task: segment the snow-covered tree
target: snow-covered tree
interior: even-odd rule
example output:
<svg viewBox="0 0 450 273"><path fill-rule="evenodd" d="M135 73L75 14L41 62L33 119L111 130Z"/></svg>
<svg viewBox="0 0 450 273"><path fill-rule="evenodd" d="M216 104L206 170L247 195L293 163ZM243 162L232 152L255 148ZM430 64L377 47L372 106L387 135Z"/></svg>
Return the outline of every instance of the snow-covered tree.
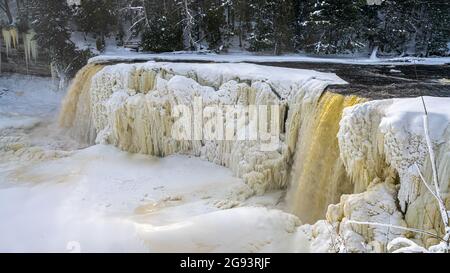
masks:
<svg viewBox="0 0 450 273"><path fill-rule="evenodd" d="M167 52L181 50L183 49L182 30L179 24L177 26L177 17L171 16L164 16L154 18L149 26L144 29L142 36L142 40L141 45L143 49L147 51L160 52Z"/></svg>
<svg viewBox="0 0 450 273"><path fill-rule="evenodd" d="M81 51L77 49L75 45L71 40L71 36L72 30L68 27L72 16L71 11L66 1L54 0L31 0L29 4L31 13L32 23L32 27L36 33L35 38L40 48L47 50L49 55L53 70L57 75L60 80L60 88L63 88L67 83L68 78L74 75L79 68L84 65L89 54L87 51Z"/></svg>
<svg viewBox="0 0 450 273"><path fill-rule="evenodd" d="M252 31L249 35L248 39L250 44L250 50L255 51L264 51L269 50L278 55L286 49L291 49L292 45L294 19L294 1L288 0L268 0L266 1L252 0L250 6L254 15L253 23L254 22Z"/></svg>
<svg viewBox="0 0 450 273"><path fill-rule="evenodd" d="M381 6L378 6L379 22L375 32L380 47L384 52L405 55L412 55L427 56L431 54L445 55L447 52L447 46L450 36L448 25L450 21L450 5L438 0L421 1L417 0L388 0L383 2Z"/></svg>
<svg viewBox="0 0 450 273"><path fill-rule="evenodd" d="M317 0L313 4L308 16L303 23L306 27L306 30L314 33L314 37L311 42L303 47L308 51L319 53L333 54L338 53L349 53L354 52L366 46L362 35L364 18L363 14L364 8L368 3L364 0L343 0L339 1L323 0Z"/></svg>
<svg viewBox="0 0 450 273"><path fill-rule="evenodd" d="M104 46L104 42L105 36L109 34L113 31L117 30L118 18L118 8L116 0L81 0L79 5L75 6L75 20L80 29L81 30L86 33L94 33L97 37L97 49L101 50Z"/></svg>

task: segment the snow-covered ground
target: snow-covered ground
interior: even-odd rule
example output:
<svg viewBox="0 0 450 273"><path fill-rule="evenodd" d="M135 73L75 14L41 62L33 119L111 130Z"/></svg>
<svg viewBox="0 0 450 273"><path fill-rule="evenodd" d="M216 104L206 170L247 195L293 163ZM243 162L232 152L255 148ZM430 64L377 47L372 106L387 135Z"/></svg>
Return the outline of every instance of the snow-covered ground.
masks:
<svg viewBox="0 0 450 273"><path fill-rule="evenodd" d="M103 54L91 59L89 63L101 63L113 61L115 62L126 61L130 62L137 61L164 60L162 61L191 61L214 62L229 62L233 63L240 62L252 62L256 63L279 62L294 62L327 63L347 64L370 65L409 65L413 64L442 65L450 63L450 57L433 57L427 58L407 57L385 58L376 58L353 56L314 56L299 54L288 54L279 56L267 55L259 55L248 53L235 53L225 54L178 52L171 53L151 54L139 53L121 50L118 48L110 47Z"/></svg>
<svg viewBox="0 0 450 273"><path fill-rule="evenodd" d="M55 123L57 112L63 93L55 92L49 79L14 75L3 75L0 79L0 120L2 125L0 131L0 252L68 252L72 251L93 252L158 252L163 251L176 252L223 251L228 252L307 251L305 237L296 232L300 220L275 208L281 198L281 192L273 192L260 197L246 199L249 190L241 179L233 177L230 170L199 159L185 156L173 156L163 159L123 152L111 146L98 145L82 149L59 130Z"/></svg>

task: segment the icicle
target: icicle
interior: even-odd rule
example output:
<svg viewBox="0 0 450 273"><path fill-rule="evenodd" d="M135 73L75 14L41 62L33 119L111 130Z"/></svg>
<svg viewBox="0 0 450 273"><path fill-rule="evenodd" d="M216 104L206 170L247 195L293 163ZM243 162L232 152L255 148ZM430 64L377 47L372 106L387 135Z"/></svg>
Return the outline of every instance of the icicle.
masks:
<svg viewBox="0 0 450 273"><path fill-rule="evenodd" d="M5 41L6 53L8 57L11 49L12 48L17 48L19 40L17 28L10 28L8 29L2 29L3 40Z"/></svg>
<svg viewBox="0 0 450 273"><path fill-rule="evenodd" d="M16 28L11 28L9 31L10 33L12 44L13 47L17 49L17 48L19 41L19 37L18 32Z"/></svg>
<svg viewBox="0 0 450 273"><path fill-rule="evenodd" d="M28 36L29 35L25 34L23 35L24 49L25 60L26 64L27 72L28 74L29 63L30 57L30 53L28 39L27 40Z"/></svg>
<svg viewBox="0 0 450 273"><path fill-rule="evenodd" d="M29 42L31 53L32 58L33 58L35 63L37 62L38 54L38 48L37 41L34 39L36 34L34 31L30 31L28 35L29 35Z"/></svg>
<svg viewBox="0 0 450 273"><path fill-rule="evenodd" d="M23 38L24 42L25 60L28 67L29 64L33 59L36 64L38 53L37 44L35 40L34 39L35 33L36 32L32 31L31 32L24 34Z"/></svg>
<svg viewBox="0 0 450 273"><path fill-rule="evenodd" d="M11 44L11 38L10 31L7 29L2 29L2 32L3 38L5 42L6 54L8 58L10 50Z"/></svg>

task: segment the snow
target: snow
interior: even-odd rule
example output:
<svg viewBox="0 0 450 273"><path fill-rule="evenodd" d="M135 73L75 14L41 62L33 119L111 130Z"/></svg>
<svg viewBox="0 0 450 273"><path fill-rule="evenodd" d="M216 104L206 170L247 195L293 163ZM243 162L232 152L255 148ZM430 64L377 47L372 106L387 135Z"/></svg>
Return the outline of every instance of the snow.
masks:
<svg viewBox="0 0 450 273"><path fill-rule="evenodd" d="M425 177L431 183L432 172L426 140L423 120L424 112L422 100L418 98L404 98L379 101L372 101L349 108L344 113L338 137L341 155L348 172L358 187L362 192L374 179L395 178L398 173L400 185L397 198L402 211L409 226L420 229L431 230L436 234L442 224L437 215L438 211L432 205L434 201L421 181L420 176L415 165L419 166ZM450 181L450 145L450 117L449 98L424 97L429 117L429 124L430 136L433 143L439 175L441 192L447 193ZM426 243L432 245L436 243L434 238L428 238Z"/></svg>
<svg viewBox="0 0 450 273"><path fill-rule="evenodd" d="M88 252L107 251L146 251L136 233L136 224L144 218L151 218L146 224L152 223L155 227L176 223L190 217L218 210L215 204L225 198L232 189L243 185L242 181L232 177L230 171L200 160L178 156L162 159L124 153L110 146L95 146L78 152L66 158L30 164L17 175L12 172L3 175L3 179L16 185L0 189L0 215L2 222L0 229L0 251L49 251L64 252L68 242L75 241L80 243L83 250Z"/></svg>
<svg viewBox="0 0 450 273"><path fill-rule="evenodd" d="M289 94L294 92L309 81L314 80L322 82L326 84L346 84L346 82L334 74L319 72L312 70L284 68L242 63L235 63L231 64L223 63L211 63L207 64L201 63L181 63L159 62L150 61L143 64L122 64L104 67L104 73L119 74L133 69L140 70L162 69L180 75L189 77L195 75L206 85L219 89L221 85L229 81L233 80L257 82L268 82L278 88L281 95L286 94L283 98L287 98Z"/></svg>
<svg viewBox="0 0 450 273"><path fill-rule="evenodd" d="M268 55L258 55L246 53L217 54L213 53L200 54L187 52L152 54L129 52L116 52L110 51L90 59L89 63L127 62L148 61L154 60L169 61L186 61L209 62L221 62L228 63L249 62L256 63L279 62L295 62L318 63L356 64L361 65L410 65L414 64L433 65L444 65L450 63L450 57L432 57L426 58L408 57L386 58L355 57L349 56L321 56L294 54L290 54L278 56Z"/></svg>
<svg viewBox="0 0 450 273"><path fill-rule="evenodd" d="M403 134L411 133L423 136L424 131L423 124L424 107L421 98L403 98L401 99L394 99L392 104L386 110L385 118L383 120L380 126L382 131L386 131L390 128L403 131L398 134L404 133ZM430 120L429 126L432 140L437 141L442 141L444 132L450 124L450 111L449 107L450 103L450 98L444 97L429 97L427 96L423 98L429 114Z"/></svg>
<svg viewBox="0 0 450 273"><path fill-rule="evenodd" d="M71 41L75 44L77 48L81 50L85 50L89 49L92 54L99 55L99 54L104 55L125 55L134 54L131 49L121 46L117 46L117 42L114 36L105 38L105 47L102 53L98 51L95 38L82 32L75 31L71 33Z"/></svg>
<svg viewBox="0 0 450 273"><path fill-rule="evenodd" d="M27 76L16 74L10 74L2 73L0 76L0 113L5 113L25 115L36 115L40 116L52 113L58 108L61 100L65 94L62 92L55 92L56 88L50 79L36 76Z"/></svg>
<svg viewBox="0 0 450 273"><path fill-rule="evenodd" d="M0 78L0 129L28 127L32 127L39 123L41 120L46 118L59 107L60 102L64 94L60 93L54 91L54 85L46 78L31 76L24 76L16 74L7 74L3 73Z"/></svg>
<svg viewBox="0 0 450 273"><path fill-rule="evenodd" d="M247 199L250 190L243 180L234 177L229 169L193 157L177 155L161 158L127 153L108 145L96 145L82 149L69 142L54 125L54 119L63 93L54 93L50 79L13 75L0 77L0 86L5 90L0 101L2 118L5 122L16 123L14 127L0 127L0 252L181 252L221 251L228 252L307 251L305 237L296 231L300 223L297 217L278 210L277 204L282 192L271 192L264 196ZM22 125L31 117L37 119L33 126L19 126L19 119ZM14 118L7 116L14 112Z"/></svg>
<svg viewBox="0 0 450 273"><path fill-rule="evenodd" d="M214 212L196 217L190 218L186 221L161 227L155 227L147 225L140 225L139 230L145 241L154 252L245 252L279 252L280 250L291 251L300 247L295 245L296 241L294 238L300 221L294 216L274 210L269 210L265 208L257 208L239 208Z"/></svg>

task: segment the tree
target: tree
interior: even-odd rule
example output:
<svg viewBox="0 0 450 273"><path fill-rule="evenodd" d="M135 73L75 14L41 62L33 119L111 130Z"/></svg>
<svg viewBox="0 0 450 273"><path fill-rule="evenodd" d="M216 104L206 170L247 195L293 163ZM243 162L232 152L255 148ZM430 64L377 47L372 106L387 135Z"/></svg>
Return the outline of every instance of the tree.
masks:
<svg viewBox="0 0 450 273"><path fill-rule="evenodd" d="M311 8L310 12L303 24L306 26L306 30L314 34L311 44L305 45L305 50L317 53L333 54L340 53L349 53L354 52L366 46L363 36L364 16L363 9L367 4L367 0L344 0L338 1L324 0L317 0Z"/></svg>
<svg viewBox="0 0 450 273"><path fill-rule="evenodd" d="M294 1L288 0L270 0L264 1L256 0L252 0L250 6L252 9L254 16L254 26L253 30L250 34L248 39L250 43L250 50L257 51L272 50L275 55L277 55L287 49L292 49L292 45L294 21Z"/></svg>
<svg viewBox="0 0 450 273"><path fill-rule="evenodd" d="M141 45L143 49L147 51L160 52L164 52L175 51L183 49L182 36L182 31L179 25L177 26L176 22L174 21L174 17L161 16L161 17L153 19L151 25L145 29L142 35L142 40Z"/></svg>
<svg viewBox="0 0 450 273"><path fill-rule="evenodd" d="M183 39L186 49L193 50L200 50L201 48L199 41L200 37L199 32L198 21L201 14L199 11L200 9L197 2L193 0L183 0L177 3L181 8L182 19L181 22L183 26Z"/></svg>
<svg viewBox="0 0 450 273"><path fill-rule="evenodd" d="M31 12L32 26L36 33L35 38L40 48L46 49L49 53L50 61L54 70L57 74L60 81L60 88L63 88L67 83L67 79L75 74L78 69L85 64L89 55L89 51L81 51L77 49L74 43L70 40L72 31L69 27L69 23L71 18L71 11L68 6L66 1L54 0L31 0L29 4Z"/></svg>
<svg viewBox="0 0 450 273"><path fill-rule="evenodd" d="M183 33L181 21L181 15L180 8L177 1L173 0L166 0L162 1L154 0L145 0L143 8L145 15L141 15L142 21L141 29L142 33L141 40L141 45L144 50L148 51L159 52L174 51L183 49Z"/></svg>
<svg viewBox="0 0 450 273"><path fill-rule="evenodd" d="M428 7L429 7L430 17L432 24L427 31L427 37L425 45L424 55L428 56L431 55L436 55L441 56L449 54L448 44L450 36L450 3L444 3L439 0L432 0L427 3Z"/></svg>
<svg viewBox="0 0 450 273"><path fill-rule="evenodd" d="M202 18L202 25L204 29L204 35L210 49L216 49L220 48L224 46L224 33L226 30L226 22L225 11L228 0L210 0L205 2L207 5L201 9L204 11Z"/></svg>
<svg viewBox="0 0 450 273"><path fill-rule="evenodd" d="M118 19L118 13L117 15L118 8L115 0L81 0L80 5L76 7L75 20L82 31L86 33L94 33L99 36L100 36L103 41L105 35L109 34L117 29Z"/></svg>

